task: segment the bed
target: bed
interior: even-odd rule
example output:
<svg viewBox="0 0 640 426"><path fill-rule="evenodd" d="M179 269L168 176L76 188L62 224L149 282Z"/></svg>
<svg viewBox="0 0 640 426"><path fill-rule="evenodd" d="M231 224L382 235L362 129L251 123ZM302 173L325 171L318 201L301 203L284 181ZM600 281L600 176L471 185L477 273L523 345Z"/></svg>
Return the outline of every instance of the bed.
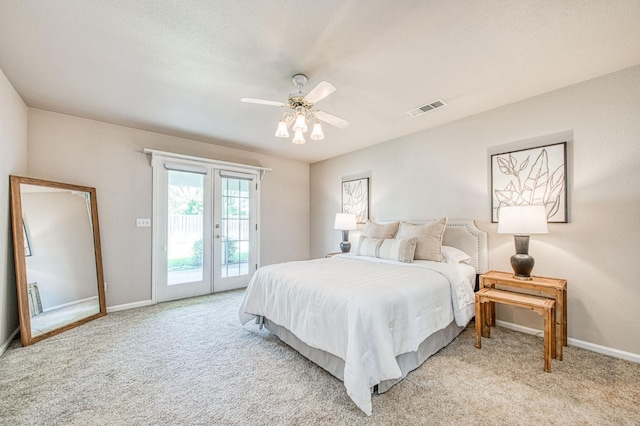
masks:
<svg viewBox="0 0 640 426"><path fill-rule="evenodd" d="M258 270L247 287L239 312L241 322L245 324L253 319L307 358L344 382L347 393L356 405L369 416L372 412L371 392L383 393L434 354L447 345L466 327L474 314L474 289L476 275L488 271L487 248L487 235L470 220L445 220L436 246L443 254L439 261L418 259L418 249L424 248L424 236L414 232L437 222L433 221L409 227L412 223L402 222L392 238L361 237L354 254L341 254L334 257L269 265Z"/></svg>

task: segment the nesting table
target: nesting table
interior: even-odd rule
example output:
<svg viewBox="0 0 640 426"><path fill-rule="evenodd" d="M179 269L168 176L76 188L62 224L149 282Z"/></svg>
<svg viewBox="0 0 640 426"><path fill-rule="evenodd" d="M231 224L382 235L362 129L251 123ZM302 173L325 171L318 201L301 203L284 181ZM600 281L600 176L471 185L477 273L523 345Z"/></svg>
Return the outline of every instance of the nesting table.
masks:
<svg viewBox="0 0 640 426"><path fill-rule="evenodd" d="M480 289L487 288L501 288L516 292L519 290L532 290L541 292L546 296L555 299L555 320L556 358L562 361L562 347L567 345L567 281L563 279L532 276L532 280L522 280L514 277L513 273L497 271L490 271L481 275L479 285ZM495 326L495 302L483 303L485 311L483 313L485 323L489 326Z"/></svg>

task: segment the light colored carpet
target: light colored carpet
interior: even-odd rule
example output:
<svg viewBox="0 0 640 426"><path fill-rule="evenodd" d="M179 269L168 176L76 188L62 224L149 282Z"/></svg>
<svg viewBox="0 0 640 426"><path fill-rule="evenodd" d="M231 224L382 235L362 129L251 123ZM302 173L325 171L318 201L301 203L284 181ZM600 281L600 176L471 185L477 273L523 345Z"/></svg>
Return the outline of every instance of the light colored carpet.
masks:
<svg viewBox="0 0 640 426"><path fill-rule="evenodd" d="M348 398L341 382L304 358L264 330L260 332L254 325L240 326L237 313L242 291L224 293L114 313L26 348L15 341L0 360L0 422L4 425L272 425L351 424L392 425L468 424L640 424L640 365L572 347L565 348L564 361L553 361L551 374L542 372L542 342L540 338L499 328L493 329L491 339L483 339L483 350L474 349L473 322L458 338L385 394L373 396L373 416L367 418Z"/></svg>

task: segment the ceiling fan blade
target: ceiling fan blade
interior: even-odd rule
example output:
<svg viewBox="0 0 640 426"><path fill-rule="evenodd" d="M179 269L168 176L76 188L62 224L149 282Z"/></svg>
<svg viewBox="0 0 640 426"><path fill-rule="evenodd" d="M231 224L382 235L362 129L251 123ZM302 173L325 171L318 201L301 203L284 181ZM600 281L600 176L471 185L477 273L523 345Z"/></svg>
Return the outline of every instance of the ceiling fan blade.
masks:
<svg viewBox="0 0 640 426"><path fill-rule="evenodd" d="M241 98L241 102L259 104L272 106L283 107L286 105L284 103L276 101L272 101L259 99L251 98Z"/></svg>
<svg viewBox="0 0 640 426"><path fill-rule="evenodd" d="M322 81L317 85L304 97L308 103L314 104L325 98L336 90L336 87L332 84L326 81Z"/></svg>
<svg viewBox="0 0 640 426"><path fill-rule="evenodd" d="M318 119L341 129L345 128L349 125L348 121L328 113L321 111L316 111L316 115Z"/></svg>

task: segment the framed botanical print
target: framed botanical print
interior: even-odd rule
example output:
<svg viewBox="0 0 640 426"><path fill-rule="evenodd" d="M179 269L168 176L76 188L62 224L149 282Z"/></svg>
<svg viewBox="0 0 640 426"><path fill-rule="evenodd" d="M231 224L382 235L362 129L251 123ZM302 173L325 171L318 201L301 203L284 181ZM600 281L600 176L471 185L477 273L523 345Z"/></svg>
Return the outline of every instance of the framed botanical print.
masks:
<svg viewBox="0 0 640 426"><path fill-rule="evenodd" d="M491 196L492 222L498 222L499 207L504 206L533 205L544 205L546 209L548 222L567 223L567 167L566 142L558 143L491 155Z"/></svg>
<svg viewBox="0 0 640 426"><path fill-rule="evenodd" d="M369 217L369 178L361 178L356 180L344 181L342 183L342 212L355 214L357 223L365 223Z"/></svg>

